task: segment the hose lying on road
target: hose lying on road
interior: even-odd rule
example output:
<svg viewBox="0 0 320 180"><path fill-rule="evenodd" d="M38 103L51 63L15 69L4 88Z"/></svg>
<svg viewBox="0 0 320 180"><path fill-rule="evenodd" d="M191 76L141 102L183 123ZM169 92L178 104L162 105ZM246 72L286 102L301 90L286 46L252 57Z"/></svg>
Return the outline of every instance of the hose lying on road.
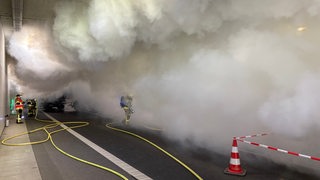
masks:
<svg viewBox="0 0 320 180"><path fill-rule="evenodd" d="M168 152L166 151L162 148L157 145L149 140L141 136L136 134L122 129L116 128L110 125L114 123L108 123L110 124L106 124L106 127L111 129L117 131L128 134L135 137L140 139L150 144L155 147L159 150L166 154L168 156L173 159L185 168L197 178L197 179L202 180L202 178L195 172L189 167L186 165L181 161Z"/></svg>
<svg viewBox="0 0 320 180"><path fill-rule="evenodd" d="M79 158L68 153L59 148L54 142L52 136L52 134L69 129L72 129L82 127L89 125L89 123L87 122L82 121L72 122L63 122L65 123L59 122L54 122L50 120L46 120L38 119L37 116L38 112L36 112L35 120L47 123L52 123L45 126L29 131L12 136L4 139L2 142L3 145L12 146L21 146L38 144L46 142L47 142L49 139L51 143L58 151L67 156L81 162L107 171L116 175L121 178L125 180L129 180L125 176L116 171L101 165ZM45 139L37 141L32 142L16 143L11 143L6 141L28 134L34 133L39 131L43 131L48 135ZM66 128L61 128L57 130L54 130L50 132L50 129L56 128L62 124L67 125L73 125Z"/></svg>

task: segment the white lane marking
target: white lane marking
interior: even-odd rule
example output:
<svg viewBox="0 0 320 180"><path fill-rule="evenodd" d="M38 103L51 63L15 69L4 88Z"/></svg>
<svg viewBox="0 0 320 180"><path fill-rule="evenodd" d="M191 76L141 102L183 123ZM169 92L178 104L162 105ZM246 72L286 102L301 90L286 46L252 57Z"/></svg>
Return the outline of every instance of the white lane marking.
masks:
<svg viewBox="0 0 320 180"><path fill-rule="evenodd" d="M63 124L59 125L63 128L65 128L69 133L73 135L86 144L93 149L112 162L125 171L138 180L151 180L153 179L149 177L143 173L139 171L125 162L115 156L86 138L73 130L69 128ZM61 122L56 119L48 114L44 112L43 112L45 115L55 122Z"/></svg>

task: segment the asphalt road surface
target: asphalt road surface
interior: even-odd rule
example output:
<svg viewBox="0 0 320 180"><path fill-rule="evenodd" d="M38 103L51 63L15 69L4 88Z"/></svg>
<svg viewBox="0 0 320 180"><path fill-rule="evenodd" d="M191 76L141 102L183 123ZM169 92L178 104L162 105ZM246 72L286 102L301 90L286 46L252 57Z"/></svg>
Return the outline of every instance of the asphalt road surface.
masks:
<svg viewBox="0 0 320 180"><path fill-rule="evenodd" d="M136 169L155 180L193 180L197 178L185 168L159 150L147 143L133 136L107 128L105 125L113 121L112 119L104 118L88 113L48 113L53 117L61 122L80 121L86 121L90 123L89 125L84 127L72 129ZM241 166L247 170L247 175L243 177L228 175L224 174L224 170L229 164L229 159L228 155L219 154L203 148L188 148L161 136L161 132L148 129L138 129L130 127L125 127L119 124L114 126L137 134L153 142L177 158L189 167L202 178L208 180L295 180L315 180L320 178L314 176L297 172L285 166L275 164L265 159L258 158L257 162L248 162L244 159L241 159ZM33 145L33 148L40 171L43 180L100 180L104 179L111 180L117 180L121 178L109 172L83 163L68 157L56 150L49 141L41 144ZM130 179L135 179L129 174L75 137L65 130L51 135L58 147L71 154L112 169L122 174ZM34 120L33 118L27 118L26 123L29 131L43 126L49 124ZM44 132L38 132L30 135L31 141L36 141L47 137ZM38 119L49 119L43 113L39 112Z"/></svg>

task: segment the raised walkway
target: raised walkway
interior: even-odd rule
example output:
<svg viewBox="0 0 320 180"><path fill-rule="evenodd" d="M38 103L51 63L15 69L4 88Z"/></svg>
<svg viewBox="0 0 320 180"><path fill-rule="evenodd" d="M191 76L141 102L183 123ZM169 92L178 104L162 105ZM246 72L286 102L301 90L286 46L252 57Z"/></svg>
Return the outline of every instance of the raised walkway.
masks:
<svg viewBox="0 0 320 180"><path fill-rule="evenodd" d="M0 175L0 179L7 180L40 180L42 179L40 175L39 169L37 164L33 150L31 145L23 146L7 146L0 143L0 167L1 171ZM20 133L26 132L27 130L25 123L21 124L15 124L15 117L16 116L12 115L8 117L9 121L9 126L5 127L5 128L1 136L1 141L4 139ZM28 134L16 138L11 141L14 142L19 143L24 142L30 142Z"/></svg>

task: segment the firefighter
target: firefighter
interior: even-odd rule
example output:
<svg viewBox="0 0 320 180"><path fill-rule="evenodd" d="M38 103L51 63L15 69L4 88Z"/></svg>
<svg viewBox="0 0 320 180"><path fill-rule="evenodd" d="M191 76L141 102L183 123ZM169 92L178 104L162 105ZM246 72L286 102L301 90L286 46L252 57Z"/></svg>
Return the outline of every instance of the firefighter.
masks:
<svg viewBox="0 0 320 180"><path fill-rule="evenodd" d="M16 123L19 124L24 123L22 122L22 118L24 103L22 99L21 100L21 95L17 94L15 100L15 108L17 116Z"/></svg>
<svg viewBox="0 0 320 180"><path fill-rule="evenodd" d="M33 106L33 114L35 117L37 110L37 100L35 99L32 100Z"/></svg>
<svg viewBox="0 0 320 180"><path fill-rule="evenodd" d="M28 107L28 117L31 117L35 115L36 113L36 99L28 99L27 103Z"/></svg>
<svg viewBox="0 0 320 180"><path fill-rule="evenodd" d="M133 109L132 108L132 104L133 96L131 95L127 95L125 96L121 96L120 101L120 105L123 110L124 110L125 114L125 119L123 120L123 124L128 125L129 123L130 118L132 113L134 113Z"/></svg>

